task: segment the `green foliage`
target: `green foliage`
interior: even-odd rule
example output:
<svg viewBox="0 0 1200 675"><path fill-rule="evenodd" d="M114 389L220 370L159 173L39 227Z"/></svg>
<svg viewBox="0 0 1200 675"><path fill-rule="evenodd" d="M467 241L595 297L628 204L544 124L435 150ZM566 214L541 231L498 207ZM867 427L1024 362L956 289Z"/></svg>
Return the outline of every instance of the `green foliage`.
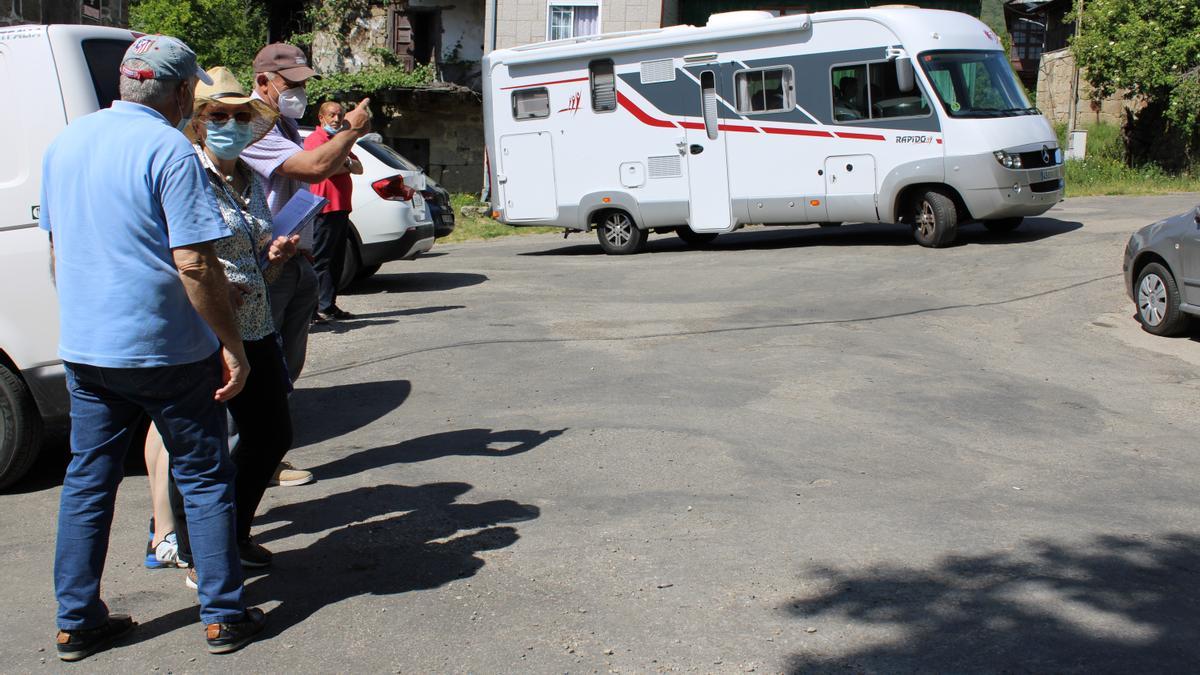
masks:
<svg viewBox="0 0 1200 675"><path fill-rule="evenodd" d="M318 80L310 80L307 85L307 93L310 101L317 102L336 98L348 94L358 94L371 95L381 90L420 87L435 81L435 71L433 66L416 66L411 72L397 66L378 66L368 67L353 73L337 73L325 76Z"/></svg>
<svg viewBox="0 0 1200 675"><path fill-rule="evenodd" d="M464 206L475 207L485 206L474 194L457 193L451 195L451 204L456 216L456 223L454 232L438 242L452 243L475 240L480 240L512 235L550 233L562 233L561 228L533 227L514 227L506 225L488 216L471 211L465 214L461 211Z"/></svg>
<svg viewBox="0 0 1200 675"><path fill-rule="evenodd" d="M1200 15L1195 0L1086 0L1081 35L1071 46L1098 97L1107 97L1124 88L1130 96L1145 96L1150 102L1164 105L1168 123L1183 131L1185 139L1192 136L1200 114Z"/></svg>
<svg viewBox="0 0 1200 675"><path fill-rule="evenodd" d="M1152 163L1134 169L1125 164L1124 140L1120 128L1109 124L1099 124L1087 127L1087 155L1085 160L1069 160L1066 164L1067 194L1073 196L1139 194L1200 191L1200 176L1187 172L1173 174ZM1061 123L1054 126L1062 148L1067 146L1067 125Z"/></svg>
<svg viewBox="0 0 1200 675"><path fill-rule="evenodd" d="M159 33L180 38L194 50L202 67L225 66L242 77L251 70L254 56L267 42L266 18L261 3L244 0L133 0L129 9L131 29L148 33Z"/></svg>

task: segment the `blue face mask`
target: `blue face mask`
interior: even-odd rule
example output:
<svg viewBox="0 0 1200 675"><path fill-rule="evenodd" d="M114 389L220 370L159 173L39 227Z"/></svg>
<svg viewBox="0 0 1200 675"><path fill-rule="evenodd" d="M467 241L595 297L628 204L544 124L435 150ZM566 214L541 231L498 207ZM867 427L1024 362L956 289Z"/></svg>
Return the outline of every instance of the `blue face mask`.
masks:
<svg viewBox="0 0 1200 675"><path fill-rule="evenodd" d="M323 128L329 136L333 136L341 130L324 124Z"/></svg>
<svg viewBox="0 0 1200 675"><path fill-rule="evenodd" d="M250 142L254 130L250 124L240 124L231 119L222 125L210 121L206 123L207 132L205 146L219 158L225 160L236 159Z"/></svg>

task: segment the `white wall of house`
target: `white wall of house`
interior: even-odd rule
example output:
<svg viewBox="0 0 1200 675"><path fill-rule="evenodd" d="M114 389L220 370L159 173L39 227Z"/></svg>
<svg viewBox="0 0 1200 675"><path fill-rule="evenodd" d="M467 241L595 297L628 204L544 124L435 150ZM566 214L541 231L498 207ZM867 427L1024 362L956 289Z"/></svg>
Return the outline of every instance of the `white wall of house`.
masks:
<svg viewBox="0 0 1200 675"><path fill-rule="evenodd" d="M549 23L555 6L597 8L601 33L608 33L661 27L664 0L495 0L495 48L508 48L547 40ZM486 16L485 29L492 25L492 16Z"/></svg>
<svg viewBox="0 0 1200 675"><path fill-rule="evenodd" d="M441 38L441 55L446 56L459 44L458 59L466 61L479 61L483 57L484 48L485 0L466 0L462 2L445 2L438 0L409 0L408 5L415 8L440 8L443 31Z"/></svg>

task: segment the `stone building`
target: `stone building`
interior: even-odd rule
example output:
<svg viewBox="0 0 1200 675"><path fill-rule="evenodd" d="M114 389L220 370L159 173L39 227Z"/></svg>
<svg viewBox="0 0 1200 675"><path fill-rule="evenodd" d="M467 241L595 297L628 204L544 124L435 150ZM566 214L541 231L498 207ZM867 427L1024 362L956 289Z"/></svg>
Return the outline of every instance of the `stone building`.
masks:
<svg viewBox="0 0 1200 675"><path fill-rule="evenodd" d="M103 25L126 27L128 23L128 0L0 0L0 26L7 26L25 24L44 24L57 23Z"/></svg>

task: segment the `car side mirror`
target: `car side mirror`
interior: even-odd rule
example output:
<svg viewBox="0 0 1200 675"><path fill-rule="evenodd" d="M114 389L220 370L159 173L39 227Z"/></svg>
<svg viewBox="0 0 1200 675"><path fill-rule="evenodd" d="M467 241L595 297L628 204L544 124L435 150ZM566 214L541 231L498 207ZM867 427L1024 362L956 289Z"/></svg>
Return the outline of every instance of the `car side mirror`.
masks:
<svg viewBox="0 0 1200 675"><path fill-rule="evenodd" d="M1198 206L1194 209L1193 214L1194 222L1198 225L1200 225L1200 206Z"/></svg>
<svg viewBox="0 0 1200 675"><path fill-rule="evenodd" d="M895 62L898 87L901 92L907 93L913 91L915 87L915 76L911 58L907 56L896 58Z"/></svg>

